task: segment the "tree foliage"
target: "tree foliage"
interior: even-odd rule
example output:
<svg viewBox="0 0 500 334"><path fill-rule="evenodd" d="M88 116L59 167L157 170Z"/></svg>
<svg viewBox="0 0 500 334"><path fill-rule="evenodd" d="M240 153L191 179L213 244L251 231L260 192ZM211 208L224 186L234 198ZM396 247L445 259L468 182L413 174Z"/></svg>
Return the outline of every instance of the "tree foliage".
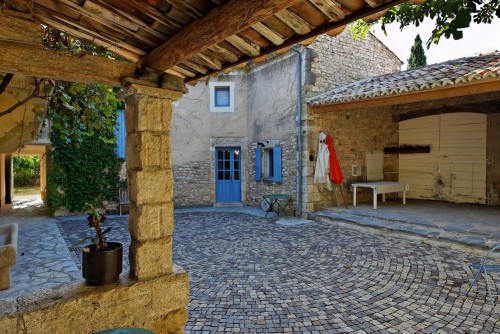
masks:
<svg viewBox="0 0 500 334"><path fill-rule="evenodd" d="M32 186L36 186L37 185L40 168L40 157L30 156L21 156L17 157L14 157L13 161L14 175L14 187Z"/></svg>
<svg viewBox="0 0 500 334"><path fill-rule="evenodd" d="M406 68L411 69L419 67L424 66L427 64L427 59L425 53L425 51L422 45L422 41L419 34L415 37L414 45L411 48L410 55L408 59L408 64Z"/></svg>
<svg viewBox="0 0 500 334"><path fill-rule="evenodd" d="M59 81L56 82L53 96L49 106L49 110L47 116L52 122L52 138L56 133L63 140L77 144L82 142L87 137L91 137L96 136L100 139L106 142L112 143L116 141L114 130L116 126L117 108L120 103L112 87L99 84L71 83Z"/></svg>
<svg viewBox="0 0 500 334"><path fill-rule="evenodd" d="M401 31L405 27L412 25L419 26L425 18L429 18L433 20L435 25L431 35L426 44L428 49L432 43L439 44L441 37L459 39L463 38L463 30L469 27L470 23L473 22L480 24L490 24L495 17L500 17L500 0L428 0L420 5L412 5L405 3L391 8L379 21L381 22L383 31L385 32L385 26L395 22L399 23ZM351 30L356 38L367 34L369 24L362 21L357 21Z"/></svg>

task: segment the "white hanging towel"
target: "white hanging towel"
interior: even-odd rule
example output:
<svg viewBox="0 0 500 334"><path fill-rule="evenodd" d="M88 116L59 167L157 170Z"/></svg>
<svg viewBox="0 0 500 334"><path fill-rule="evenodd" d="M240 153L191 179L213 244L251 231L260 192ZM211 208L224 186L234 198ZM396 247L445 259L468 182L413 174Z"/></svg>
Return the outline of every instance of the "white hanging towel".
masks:
<svg viewBox="0 0 500 334"><path fill-rule="evenodd" d="M320 132L319 137L318 150L317 159L313 183L321 184L325 184L328 190L332 190L333 188L329 175L329 151L327 146L325 142L326 138L326 134L324 132Z"/></svg>

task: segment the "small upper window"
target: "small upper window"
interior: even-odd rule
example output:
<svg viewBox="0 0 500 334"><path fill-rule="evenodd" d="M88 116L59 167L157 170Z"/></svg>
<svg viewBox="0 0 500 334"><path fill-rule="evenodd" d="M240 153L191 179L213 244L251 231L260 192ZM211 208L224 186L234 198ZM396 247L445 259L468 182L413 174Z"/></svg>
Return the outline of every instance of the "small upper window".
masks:
<svg viewBox="0 0 500 334"><path fill-rule="evenodd" d="M220 87L215 87L215 107L226 107L230 106L230 88L227 86L222 86Z"/></svg>
<svg viewBox="0 0 500 334"><path fill-rule="evenodd" d="M210 112L234 112L234 82L209 82L210 94Z"/></svg>

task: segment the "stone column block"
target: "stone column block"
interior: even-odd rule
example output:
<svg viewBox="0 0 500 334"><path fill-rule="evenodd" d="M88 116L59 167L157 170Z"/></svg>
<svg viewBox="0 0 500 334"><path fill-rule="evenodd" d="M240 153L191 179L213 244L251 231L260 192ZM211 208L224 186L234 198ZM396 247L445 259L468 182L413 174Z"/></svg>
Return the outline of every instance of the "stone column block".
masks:
<svg viewBox="0 0 500 334"><path fill-rule="evenodd" d="M173 193L173 177L172 172L169 168L164 170L152 171L129 171L128 175L129 189L129 195L131 202L135 203L136 206L147 204L160 203L167 203L172 201Z"/></svg>
<svg viewBox="0 0 500 334"><path fill-rule="evenodd" d="M144 170L160 169L170 168L171 162L171 140L169 135L161 132L135 132L128 134L126 139L127 165L129 169Z"/></svg>
<svg viewBox="0 0 500 334"><path fill-rule="evenodd" d="M171 273L173 268L172 257L172 237L166 237L159 239L145 242L141 242L133 238L131 242L129 255L131 274L134 278L141 279L150 278Z"/></svg>
<svg viewBox="0 0 500 334"><path fill-rule="evenodd" d="M130 98L127 98L126 117L126 128L128 133L147 131L151 131L170 132L171 126L172 101L168 99L162 99L143 95Z"/></svg>
<svg viewBox="0 0 500 334"><path fill-rule="evenodd" d="M153 205L144 205L138 206L132 205L130 210L129 229L132 238L142 242L149 240L153 240L166 237L172 235L174 229L173 218L173 202L165 203Z"/></svg>

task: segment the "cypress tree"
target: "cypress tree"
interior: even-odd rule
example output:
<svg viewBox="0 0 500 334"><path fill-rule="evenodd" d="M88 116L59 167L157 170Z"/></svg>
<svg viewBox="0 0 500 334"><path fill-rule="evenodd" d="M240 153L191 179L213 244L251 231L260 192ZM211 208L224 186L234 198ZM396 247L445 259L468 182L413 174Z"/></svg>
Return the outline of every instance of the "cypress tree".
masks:
<svg viewBox="0 0 500 334"><path fill-rule="evenodd" d="M425 52L425 51L422 45L422 41L419 34L416 35L413 46L411 47L411 51L410 56L408 59L408 63L407 68L410 69L416 68L418 67L425 66L427 63Z"/></svg>

